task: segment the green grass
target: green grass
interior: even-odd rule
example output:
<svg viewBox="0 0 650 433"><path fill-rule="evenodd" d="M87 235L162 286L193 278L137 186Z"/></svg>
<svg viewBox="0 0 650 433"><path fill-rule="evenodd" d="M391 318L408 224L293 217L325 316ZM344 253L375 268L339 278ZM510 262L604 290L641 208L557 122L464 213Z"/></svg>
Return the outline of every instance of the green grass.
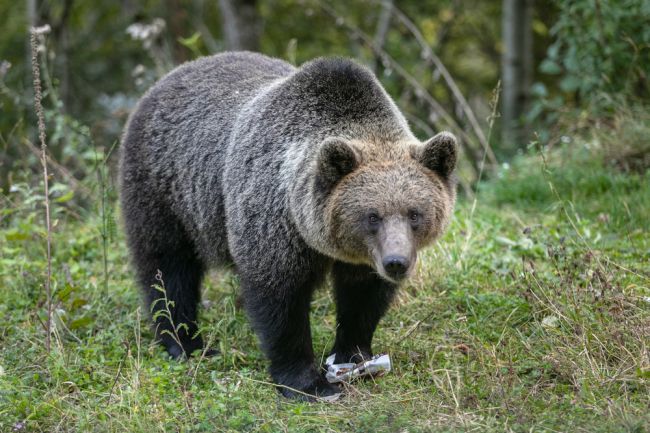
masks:
<svg viewBox="0 0 650 433"><path fill-rule="evenodd" d="M71 205L63 187L55 211L53 280L56 331L51 354L44 352L44 238L38 192L24 186L11 194L0 212L0 431L197 432L205 431L426 432L430 431L643 432L650 430L650 308L650 174L625 174L605 167L589 148L575 143L572 150L557 150L545 156L546 164L539 154L519 158L495 180L482 184L476 200L461 199L448 233L438 244L421 253L418 272L404 288L375 336L374 350L391 354L394 370L387 376L350 385L345 396L336 403L299 403L282 400L269 382L264 359L243 313L237 306L237 277L229 273L213 274L206 283L201 321L205 338L221 349L219 356L179 363L169 360L153 342L147 315L133 281L121 232L108 240L108 291L103 286L102 217ZM323 356L332 344L335 326L333 300L327 289L315 294L312 317L315 350Z"/></svg>

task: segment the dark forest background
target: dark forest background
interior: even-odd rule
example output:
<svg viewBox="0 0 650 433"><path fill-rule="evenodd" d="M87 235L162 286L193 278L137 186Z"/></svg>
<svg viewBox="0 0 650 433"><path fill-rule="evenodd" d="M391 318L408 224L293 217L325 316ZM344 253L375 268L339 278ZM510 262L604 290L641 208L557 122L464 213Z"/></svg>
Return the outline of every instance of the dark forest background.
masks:
<svg viewBox="0 0 650 433"><path fill-rule="evenodd" d="M553 146L568 131L558 132L558 124L579 128L610 117L620 108L646 100L649 95L648 72L650 68L650 4L642 0L603 1L599 0L558 1L548 0L442 0L438 1L390 0L319 1L315 0L176 0L156 1L0 0L0 106L2 113L0 120L0 186L6 192L28 169L35 136L27 28L49 24L52 30L44 36L42 49L47 123L53 129L48 142L52 158L81 179L94 145L107 150L118 141L127 115L139 96L159 77L183 61L226 50L249 49L279 57L298 65L317 56L339 55L356 58L372 68L406 114L415 132L423 139L439 129L450 129L461 136L465 155L463 172L468 183L476 179L486 148L489 125L494 123L486 159L488 171L534 141Z"/></svg>

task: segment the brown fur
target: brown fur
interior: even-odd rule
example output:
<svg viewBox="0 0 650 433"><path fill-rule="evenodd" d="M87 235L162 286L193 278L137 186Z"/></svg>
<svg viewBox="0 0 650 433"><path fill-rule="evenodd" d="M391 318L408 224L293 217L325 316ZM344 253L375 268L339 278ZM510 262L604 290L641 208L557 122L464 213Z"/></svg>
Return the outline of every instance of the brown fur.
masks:
<svg viewBox="0 0 650 433"><path fill-rule="evenodd" d="M411 266L415 263L415 255L417 250L429 244L438 237L447 225L455 200L455 191L447 187L445 179L415 159L419 154L412 149L421 147L421 143L373 143L351 140L348 144L356 149L361 164L353 171L342 178L326 201L325 212L325 219L332 241L346 261L371 265L381 273L380 267L377 262L381 255L376 251L379 247L369 239L362 227L366 212L371 209L384 219L397 218L407 219L410 211L416 209L423 219L417 229L399 234L405 238L404 242L411 242Z"/></svg>

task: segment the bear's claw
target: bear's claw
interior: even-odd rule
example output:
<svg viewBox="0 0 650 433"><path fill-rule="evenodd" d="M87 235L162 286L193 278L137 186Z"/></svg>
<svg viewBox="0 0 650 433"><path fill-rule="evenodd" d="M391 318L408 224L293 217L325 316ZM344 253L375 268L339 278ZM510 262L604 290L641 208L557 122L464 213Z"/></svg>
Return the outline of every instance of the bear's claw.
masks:
<svg viewBox="0 0 650 433"><path fill-rule="evenodd" d="M210 357L220 354L219 350L210 348L206 349L202 347L192 347L183 349L180 345L174 343L166 346L166 350L170 357L175 360L180 360L184 358L192 356L205 357Z"/></svg>
<svg viewBox="0 0 650 433"><path fill-rule="evenodd" d="M333 397L337 396L342 393L339 386L335 384L331 384L320 375L319 378L307 386L298 390L286 387L279 387L279 390L283 396L287 398L311 402L317 401L320 399L324 399L329 400Z"/></svg>

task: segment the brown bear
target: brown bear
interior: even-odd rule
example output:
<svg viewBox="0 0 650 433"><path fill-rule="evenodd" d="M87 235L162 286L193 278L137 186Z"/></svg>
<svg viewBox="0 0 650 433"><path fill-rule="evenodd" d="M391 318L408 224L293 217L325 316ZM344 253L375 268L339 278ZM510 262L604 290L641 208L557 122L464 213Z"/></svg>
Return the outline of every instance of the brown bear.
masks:
<svg viewBox="0 0 650 433"><path fill-rule="evenodd" d="M128 121L121 148L121 202L129 247L140 284L154 313L158 338L173 357L185 356L204 346L196 324L201 280L207 267L232 265L240 278L244 306L270 364L270 375L286 397L325 396L339 392L337 387L328 383L315 364L310 331L309 309L313 291L331 274L337 309L336 339L332 349L337 363L360 360L372 356L371 342L376 326L389 305L399 283L413 272L418 250L431 243L447 226L456 198L454 174L458 150L454 136L443 131L424 143L415 138L404 118L373 74L366 68L348 59L320 58L295 67L283 61L248 52L228 52L184 64L165 76L144 95ZM160 271L172 315L160 315L162 293L153 287ZM184 325L173 335L171 323Z"/></svg>

